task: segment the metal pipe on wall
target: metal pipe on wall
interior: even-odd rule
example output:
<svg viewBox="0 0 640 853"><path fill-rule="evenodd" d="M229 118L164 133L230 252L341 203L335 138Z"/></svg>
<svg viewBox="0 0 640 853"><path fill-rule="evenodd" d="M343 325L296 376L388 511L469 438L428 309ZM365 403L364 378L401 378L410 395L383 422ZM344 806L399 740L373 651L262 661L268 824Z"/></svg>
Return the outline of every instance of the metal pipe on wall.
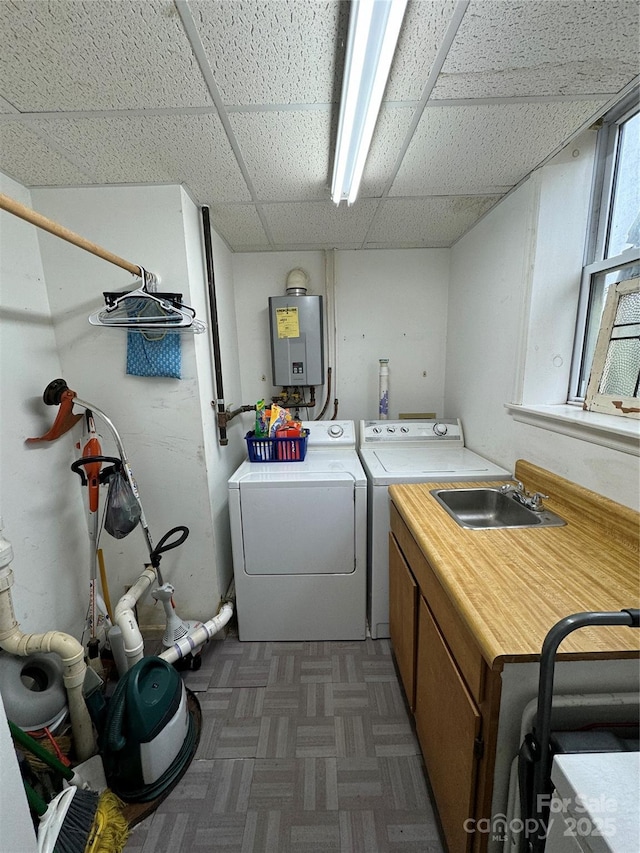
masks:
<svg viewBox="0 0 640 853"><path fill-rule="evenodd" d="M316 416L317 421L322 418L329 404L332 384L335 389L334 406L332 418L337 418L339 401L337 395L338 388L337 375L337 327L336 274L335 267L336 249L324 251L325 279L325 286L327 298L327 340L329 368L327 372L327 401L321 413Z"/></svg>
<svg viewBox="0 0 640 853"><path fill-rule="evenodd" d="M211 320L211 333L213 352L216 390L216 401L211 404L217 406L217 421L219 433L219 444L225 447L228 443L226 424L229 418L225 410L223 384L217 305L213 261L209 207L204 205L201 209L203 229L208 291Z"/></svg>

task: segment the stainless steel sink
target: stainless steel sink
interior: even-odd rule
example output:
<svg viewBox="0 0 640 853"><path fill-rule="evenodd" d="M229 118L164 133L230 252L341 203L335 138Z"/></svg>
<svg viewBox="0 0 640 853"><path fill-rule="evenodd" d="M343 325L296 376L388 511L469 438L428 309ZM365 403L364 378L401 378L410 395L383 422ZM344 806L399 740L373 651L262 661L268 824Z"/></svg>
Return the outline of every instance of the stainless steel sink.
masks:
<svg viewBox="0 0 640 853"><path fill-rule="evenodd" d="M527 508L514 497L513 492L505 493L496 488L481 488L457 489L432 489L431 494L460 526L471 529L484 529L561 526L566 523L561 517L546 509L538 511Z"/></svg>

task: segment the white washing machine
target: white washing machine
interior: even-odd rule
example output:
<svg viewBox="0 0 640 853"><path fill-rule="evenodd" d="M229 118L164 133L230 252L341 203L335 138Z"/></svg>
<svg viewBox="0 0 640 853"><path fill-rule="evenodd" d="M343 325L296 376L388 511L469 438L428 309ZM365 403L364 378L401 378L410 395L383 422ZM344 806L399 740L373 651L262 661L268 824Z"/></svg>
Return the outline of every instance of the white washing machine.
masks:
<svg viewBox="0 0 640 853"><path fill-rule="evenodd" d="M389 637L388 533L390 528L388 486L395 483L500 480L511 479L510 473L464 447L463 429L459 419L413 421L370 420L360 421L360 436L359 453L368 480L368 542L367 565L368 587L367 616L372 638Z"/></svg>
<svg viewBox="0 0 640 853"><path fill-rule="evenodd" d="M366 477L356 450L356 430L354 421L305 421L304 426L309 432L305 460L289 462L243 462L228 482L229 503L239 639L255 641L353 640L366 638L366 564L367 492Z"/></svg>

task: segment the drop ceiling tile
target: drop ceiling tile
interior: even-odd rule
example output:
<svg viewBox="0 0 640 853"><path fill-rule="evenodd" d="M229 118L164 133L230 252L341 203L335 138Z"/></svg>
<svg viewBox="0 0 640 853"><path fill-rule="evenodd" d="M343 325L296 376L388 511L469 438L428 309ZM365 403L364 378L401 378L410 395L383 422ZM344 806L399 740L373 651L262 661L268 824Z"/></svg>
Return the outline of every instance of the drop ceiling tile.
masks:
<svg viewBox="0 0 640 853"><path fill-rule="evenodd" d="M639 15L637 0L598 0L566 2L532 0L524 3L517 0L482 0L469 5L431 97L438 99L616 93L639 72Z"/></svg>
<svg viewBox="0 0 640 853"><path fill-rule="evenodd" d="M386 187L404 143L415 112L414 108L401 108L383 107L380 112L373 137L370 151L366 163L360 190L360 197L380 197ZM330 176L333 172L333 164L331 164Z"/></svg>
<svg viewBox="0 0 640 853"><path fill-rule="evenodd" d="M29 127L18 121L2 121L0 125L0 152L2 152L2 171L25 186L58 186L73 185L88 179L87 175L82 173L75 164L55 150L40 136Z"/></svg>
<svg viewBox="0 0 640 853"><path fill-rule="evenodd" d="M0 3L0 94L22 112L123 109L210 105L211 99L173 3L166 0L119 0L58 0L51 2L36 0Z"/></svg>
<svg viewBox="0 0 640 853"><path fill-rule="evenodd" d="M47 135L62 149L67 148L90 177L89 183L106 184L129 183L185 183L199 202L212 195L218 201L235 201L250 200L250 194L217 114L193 115L122 116L103 118L53 119L34 119L34 126Z"/></svg>
<svg viewBox="0 0 640 853"><path fill-rule="evenodd" d="M268 201L318 199L329 197L330 171L329 155L331 144L331 117L328 109L263 112L231 113L229 118L257 197Z"/></svg>
<svg viewBox="0 0 640 853"><path fill-rule="evenodd" d="M503 193L523 178L554 150L569 139L577 129L595 114L604 101L588 101L502 104L453 107L429 107L425 109L390 192L394 196L438 195L480 193Z"/></svg>
<svg viewBox="0 0 640 853"><path fill-rule="evenodd" d="M379 211L367 236L366 248L383 248L391 246L438 248L450 246L472 226L479 218L499 200L500 196L453 196L410 199L387 199L382 202Z"/></svg>
<svg viewBox="0 0 640 853"><path fill-rule="evenodd" d="M260 112L231 113L229 118L257 197L264 201L328 199L333 171L332 151L334 146L335 130L328 110L292 110ZM366 165L360 192L360 197L378 197L382 194L405 140L415 109L386 107L381 110Z"/></svg>
<svg viewBox="0 0 640 853"><path fill-rule="evenodd" d="M405 15L384 97L386 101L398 101L419 100L456 5L455 0L431 0L431 2L409 2Z"/></svg>
<svg viewBox="0 0 640 853"><path fill-rule="evenodd" d="M337 207L331 202L272 204L264 204L261 208L271 234L274 244L294 246L342 247L348 244L362 245L379 202L375 200L361 199L349 208L345 203Z"/></svg>
<svg viewBox="0 0 640 853"><path fill-rule="evenodd" d="M341 70L336 68L335 55L339 29L346 36L348 16L348 4L334 0L330 2L291 0L238 0L234 2L211 2L207 0L194 0L189 5L218 88L226 105L254 104L327 103L340 98Z"/></svg>
<svg viewBox="0 0 640 853"><path fill-rule="evenodd" d="M0 114L19 114L19 111L15 109L15 107L7 101L0 96Z"/></svg>
<svg viewBox="0 0 640 853"><path fill-rule="evenodd" d="M249 204L215 204L210 207L211 221L213 226L220 235L225 239L232 250L237 251L259 251L269 248L269 242L255 207Z"/></svg>

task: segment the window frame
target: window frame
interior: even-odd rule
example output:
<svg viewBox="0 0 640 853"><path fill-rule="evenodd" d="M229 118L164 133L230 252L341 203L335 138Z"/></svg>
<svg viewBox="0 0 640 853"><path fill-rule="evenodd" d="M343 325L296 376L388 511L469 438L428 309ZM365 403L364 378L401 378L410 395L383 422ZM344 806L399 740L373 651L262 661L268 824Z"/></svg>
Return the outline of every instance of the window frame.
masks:
<svg viewBox="0 0 640 853"><path fill-rule="evenodd" d="M603 372L612 338L619 302L622 296L640 292L640 277L636 277L611 284L605 302L599 331L593 357L591 372L586 393L584 406L586 410L622 416L640 418L639 398L619 394L603 393L600 389Z"/></svg>
<svg viewBox="0 0 640 853"><path fill-rule="evenodd" d="M640 263L640 247L631 247L618 255L604 258L610 221L621 126L640 111L639 90L635 88L602 119L596 144L594 177L592 188L589 223L576 320L576 326L567 400L568 404L584 404L586 394L580 394L580 384L588 385L589 377L583 367L587 338L592 278L599 273L613 272L635 262Z"/></svg>

